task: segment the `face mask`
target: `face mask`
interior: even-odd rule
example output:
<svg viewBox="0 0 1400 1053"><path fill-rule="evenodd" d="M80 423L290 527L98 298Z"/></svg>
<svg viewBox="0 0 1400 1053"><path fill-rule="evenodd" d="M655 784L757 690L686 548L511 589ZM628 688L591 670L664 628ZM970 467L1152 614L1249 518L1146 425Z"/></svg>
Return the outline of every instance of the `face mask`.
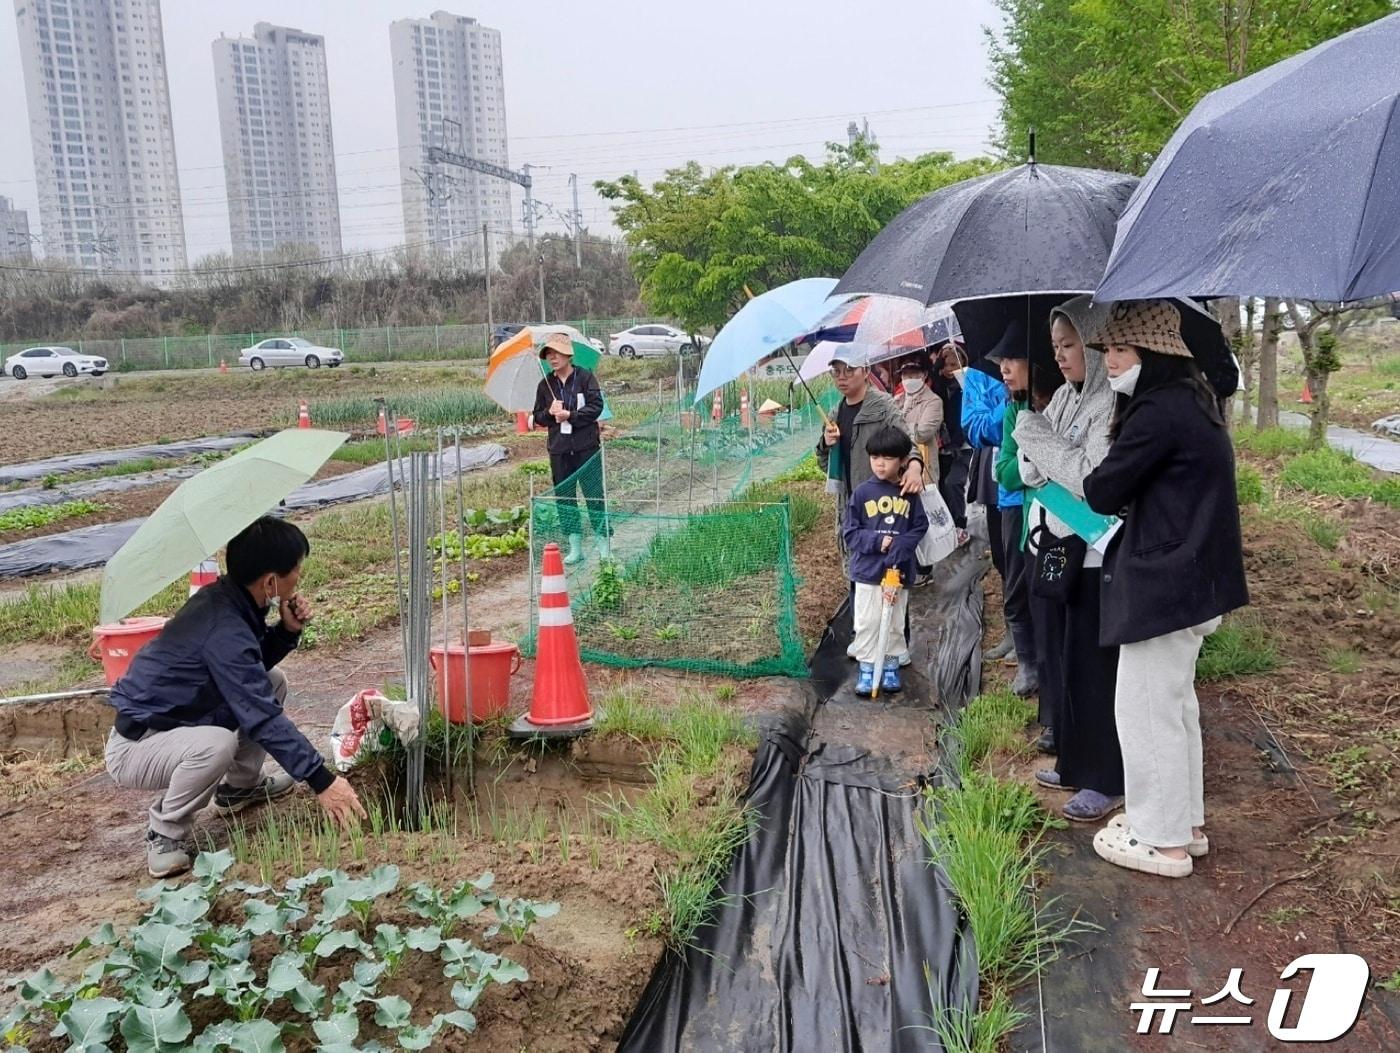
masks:
<svg viewBox="0 0 1400 1053"><path fill-rule="evenodd" d="M1136 364L1124 373L1116 377L1109 378L1109 383L1112 390L1117 393L1129 396L1133 395L1141 370L1141 364Z"/></svg>
<svg viewBox="0 0 1400 1053"><path fill-rule="evenodd" d="M922 390L924 386L923 380L918 378L909 378L903 380L903 385L904 389L907 393L914 394Z"/></svg>

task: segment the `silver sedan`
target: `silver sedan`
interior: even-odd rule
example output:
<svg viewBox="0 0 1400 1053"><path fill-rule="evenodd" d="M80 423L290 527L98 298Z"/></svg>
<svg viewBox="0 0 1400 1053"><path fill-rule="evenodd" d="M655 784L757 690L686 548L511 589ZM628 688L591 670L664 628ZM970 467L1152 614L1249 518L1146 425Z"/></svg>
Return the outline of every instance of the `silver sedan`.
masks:
<svg viewBox="0 0 1400 1053"><path fill-rule="evenodd" d="M339 349L316 345L302 338L269 338L241 351L238 363L256 371L271 367L305 366L314 369L324 365L334 368L342 364L343 356Z"/></svg>

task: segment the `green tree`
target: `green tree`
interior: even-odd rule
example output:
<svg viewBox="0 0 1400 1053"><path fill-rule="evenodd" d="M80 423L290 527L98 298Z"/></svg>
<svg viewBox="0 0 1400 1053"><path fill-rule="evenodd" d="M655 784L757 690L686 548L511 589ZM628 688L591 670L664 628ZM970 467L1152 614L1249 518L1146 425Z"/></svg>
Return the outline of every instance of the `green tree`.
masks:
<svg viewBox="0 0 1400 1053"><path fill-rule="evenodd" d="M756 294L797 278L840 274L879 231L908 204L940 187L994 170L995 163L985 158L959 162L945 152L881 164L871 147L859 141L852 147L829 144L826 160L818 164L799 156L782 163L717 169L706 174L696 162L670 171L650 188L631 176L596 184L601 195L614 202L615 221L624 234L644 302L651 311L680 320L692 328L721 325L743 304L746 286Z"/></svg>
<svg viewBox="0 0 1400 1053"><path fill-rule="evenodd" d="M993 86L1001 99L1001 130L996 144L1008 158L1025 157L1029 128L1037 129L1037 159L1142 174L1196 101L1209 92L1350 29L1391 13L1395 6L1390 0L996 0L1006 22L1000 32L988 30Z"/></svg>

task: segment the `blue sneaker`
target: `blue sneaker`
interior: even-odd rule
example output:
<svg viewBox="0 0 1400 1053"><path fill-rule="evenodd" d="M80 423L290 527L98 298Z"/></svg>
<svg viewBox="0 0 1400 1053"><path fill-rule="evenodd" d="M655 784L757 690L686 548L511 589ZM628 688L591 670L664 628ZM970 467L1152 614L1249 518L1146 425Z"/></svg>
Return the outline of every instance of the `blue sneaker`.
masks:
<svg viewBox="0 0 1400 1053"><path fill-rule="evenodd" d="M855 695L866 698L871 697L874 691L874 685L875 673L873 663L860 662L858 676L855 688Z"/></svg>
<svg viewBox="0 0 1400 1053"><path fill-rule="evenodd" d="M896 693L902 691L902 682L900 677L898 659L890 658L885 660L881 682L881 690L886 693Z"/></svg>

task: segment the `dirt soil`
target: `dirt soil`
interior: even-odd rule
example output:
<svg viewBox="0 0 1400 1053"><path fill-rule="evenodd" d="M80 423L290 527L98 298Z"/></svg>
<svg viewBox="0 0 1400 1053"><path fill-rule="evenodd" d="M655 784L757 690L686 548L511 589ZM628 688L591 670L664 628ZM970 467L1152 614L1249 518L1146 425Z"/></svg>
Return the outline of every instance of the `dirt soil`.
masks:
<svg viewBox="0 0 1400 1053"><path fill-rule="evenodd" d="M287 427L296 421L297 400L410 391L421 388L444 387L470 379L479 382L483 365L476 363L411 363L315 370L270 370L260 374L235 369L226 375L210 370L179 370L154 373L110 374L100 379L84 378L64 384L5 383L0 401L0 463L15 463L47 456L191 437Z"/></svg>
<svg viewBox="0 0 1400 1053"><path fill-rule="evenodd" d="M1265 1019L1275 988L1296 991L1287 1022L1294 1023L1305 983L1278 981L1283 967L1303 953L1352 952L1369 962L1373 986L1355 1031L1325 1048L1365 1051L1400 1048L1400 999L1379 987L1400 979L1400 549L1393 511L1362 502L1307 498L1306 504L1344 524L1347 533L1335 551L1322 549L1297 523L1245 512L1245 553L1252 606L1234 617L1263 628L1279 657L1277 670L1200 685L1210 850L1187 881L1168 881L1119 870L1097 860L1090 843L1097 824L1073 825L1056 833L1043 900L1058 896L1057 911L1077 912L1106 930L1079 936L1042 979L1048 1050L1157 1049L1165 1039L1134 1034L1137 1017L1126 1008L1140 993L1147 967L1162 968L1162 987L1195 990L1197 1002L1223 987L1231 968L1244 967L1243 989L1256 1003L1215 1005L1221 1015L1251 1016L1253 1027L1176 1027L1180 1044L1215 1050L1258 1050L1269 1044ZM1018 1032L1013 1049L1042 1049L1040 1029L1032 1024ZM1063 804L1064 795L1037 788L1047 809ZM1027 781L1049 758L1020 765Z"/></svg>

